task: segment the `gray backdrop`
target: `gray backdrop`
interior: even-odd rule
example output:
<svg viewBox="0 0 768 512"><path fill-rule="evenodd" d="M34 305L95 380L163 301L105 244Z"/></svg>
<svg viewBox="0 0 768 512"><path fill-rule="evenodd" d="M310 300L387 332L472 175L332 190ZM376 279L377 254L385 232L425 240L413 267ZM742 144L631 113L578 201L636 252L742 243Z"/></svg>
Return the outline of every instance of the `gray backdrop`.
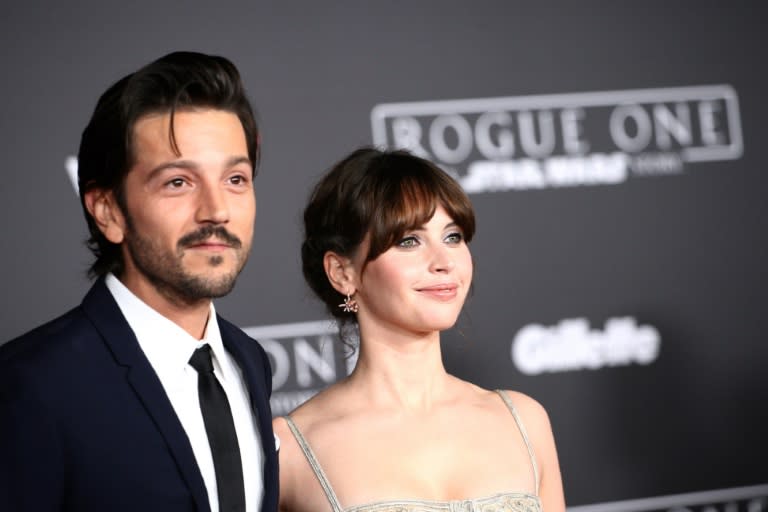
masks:
<svg viewBox="0 0 768 512"><path fill-rule="evenodd" d="M663 510L676 508L724 512L768 510L765 426L768 379L765 186L766 54L766 8L762 2L510 2L506 1L338 2L108 2L88 0L76 4L26 2L4 7L0 23L3 110L0 120L4 185L0 190L3 233L0 343L9 340L77 304L88 288L85 221L66 169L99 94L120 77L168 51L187 49L225 55L239 65L263 127L263 161L257 183L258 212L254 252L233 294L217 303L219 311L265 343L275 366L274 412L279 415L348 370L320 305L310 297L299 271L300 213L310 187L324 170L359 144L408 147L435 160L463 181L477 209L479 227L472 249L476 264L475 290L456 328L444 336L446 365L455 373L484 386L519 389L537 398L549 410L559 449L567 502L575 510Z"/></svg>

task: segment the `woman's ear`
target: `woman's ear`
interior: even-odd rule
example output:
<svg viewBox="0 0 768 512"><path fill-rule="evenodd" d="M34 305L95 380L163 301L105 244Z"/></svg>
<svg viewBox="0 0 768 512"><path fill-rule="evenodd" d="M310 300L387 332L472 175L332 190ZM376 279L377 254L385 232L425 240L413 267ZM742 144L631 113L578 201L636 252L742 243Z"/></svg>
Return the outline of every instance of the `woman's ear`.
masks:
<svg viewBox="0 0 768 512"><path fill-rule="evenodd" d="M323 263L326 274L333 287L340 293L346 295L351 295L355 293L356 289L356 274L351 261L348 257L343 256L331 251L327 251L324 256Z"/></svg>
<svg viewBox="0 0 768 512"><path fill-rule="evenodd" d="M86 190L84 194L84 198L85 206L103 235L111 242L115 244L121 244L124 238L126 225L123 214L115 199L113 192L111 191L93 187Z"/></svg>

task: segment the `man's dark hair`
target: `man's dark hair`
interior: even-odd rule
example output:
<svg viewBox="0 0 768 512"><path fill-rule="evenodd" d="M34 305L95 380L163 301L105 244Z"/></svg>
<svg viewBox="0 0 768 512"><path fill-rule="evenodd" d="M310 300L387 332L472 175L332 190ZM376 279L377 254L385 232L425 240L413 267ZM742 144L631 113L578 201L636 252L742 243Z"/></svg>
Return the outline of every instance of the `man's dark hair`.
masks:
<svg viewBox="0 0 768 512"><path fill-rule="evenodd" d="M169 113L171 117L169 142L174 151L178 152L173 131L174 112L199 108L208 108L227 111L237 115L244 129L249 157L252 163L254 176L258 165L260 148L257 124L238 71L234 64L225 58L192 52L175 52L164 56L116 82L100 97L90 121L83 132L78 155L78 182L81 202L91 236L86 244L97 259L88 270L91 277L102 276L109 272L121 275L124 265L120 244L111 243L101 232L85 205L85 192L94 188L113 192L120 208L127 216L124 184L126 175L134 163L133 129L137 121L145 115Z"/></svg>

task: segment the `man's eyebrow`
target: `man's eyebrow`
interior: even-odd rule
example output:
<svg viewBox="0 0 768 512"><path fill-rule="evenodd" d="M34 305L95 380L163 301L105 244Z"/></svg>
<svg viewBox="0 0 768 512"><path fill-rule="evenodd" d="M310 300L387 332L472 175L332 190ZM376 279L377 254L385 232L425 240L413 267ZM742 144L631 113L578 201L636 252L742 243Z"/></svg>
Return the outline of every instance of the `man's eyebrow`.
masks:
<svg viewBox="0 0 768 512"><path fill-rule="evenodd" d="M189 160L176 160L174 161L161 164L151 170L149 174L150 179L165 170L170 169L182 169L196 171L201 167L196 162ZM240 164L245 164L252 166L250 158L246 156L233 156L226 161L225 166L227 168L233 167Z"/></svg>
<svg viewBox="0 0 768 512"><path fill-rule="evenodd" d="M161 164L154 168L149 172L149 177L150 179L154 177L163 171L169 169L178 169L197 170L199 167L195 162L187 160L175 160L177 161L168 162Z"/></svg>
<svg viewBox="0 0 768 512"><path fill-rule="evenodd" d="M248 156L234 156L227 161L226 166L228 168L234 167L240 164L247 164L253 170L253 164Z"/></svg>

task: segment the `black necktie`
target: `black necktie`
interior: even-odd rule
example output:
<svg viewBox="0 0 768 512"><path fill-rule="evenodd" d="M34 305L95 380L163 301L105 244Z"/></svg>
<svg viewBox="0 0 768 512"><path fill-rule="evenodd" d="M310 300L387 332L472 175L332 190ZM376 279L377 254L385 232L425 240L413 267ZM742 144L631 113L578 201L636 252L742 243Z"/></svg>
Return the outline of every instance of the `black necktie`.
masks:
<svg viewBox="0 0 768 512"><path fill-rule="evenodd" d="M210 346L206 344L195 351L190 359L189 363L198 373L198 389L200 405L211 450L216 477L219 507L220 512L243 512L245 508L244 486L240 453L235 429L230 407L225 392L213 373L211 350Z"/></svg>

